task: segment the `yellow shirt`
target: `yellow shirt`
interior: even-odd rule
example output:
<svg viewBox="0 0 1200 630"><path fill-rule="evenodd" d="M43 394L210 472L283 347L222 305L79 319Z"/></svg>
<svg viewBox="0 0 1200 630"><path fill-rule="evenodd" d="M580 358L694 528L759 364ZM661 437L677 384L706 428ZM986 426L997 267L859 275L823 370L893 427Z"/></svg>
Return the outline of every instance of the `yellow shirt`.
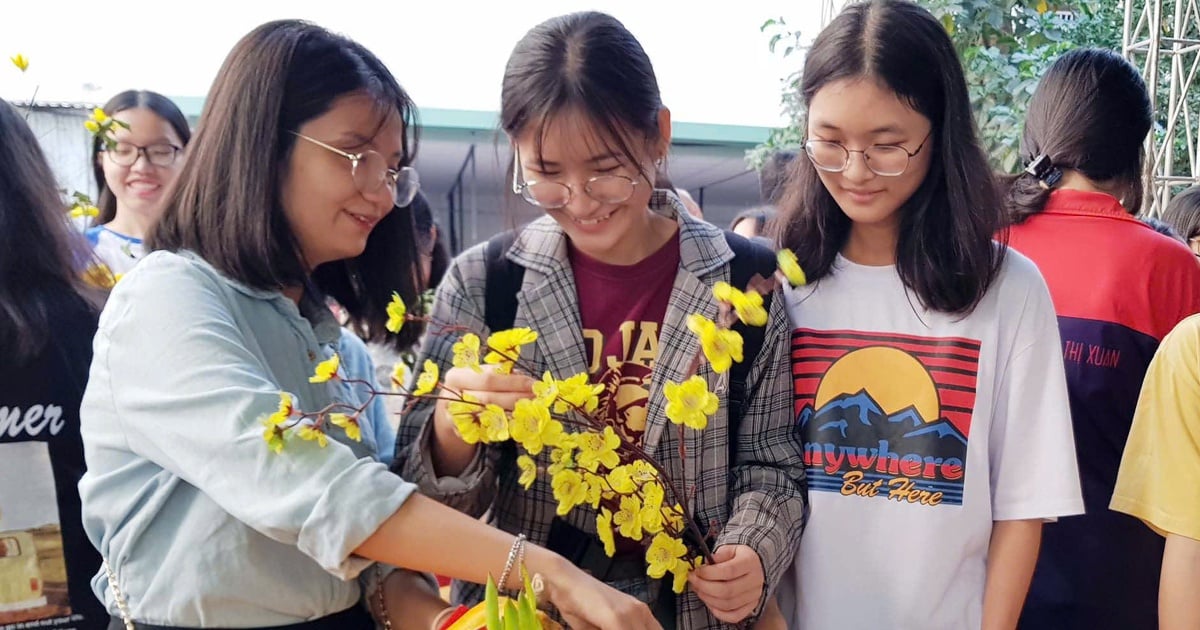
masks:
<svg viewBox="0 0 1200 630"><path fill-rule="evenodd" d="M1200 314L1184 320L1164 339L1148 369L1143 385L1110 507L1114 510L1137 517L1161 534L1173 534L1200 540Z"/></svg>

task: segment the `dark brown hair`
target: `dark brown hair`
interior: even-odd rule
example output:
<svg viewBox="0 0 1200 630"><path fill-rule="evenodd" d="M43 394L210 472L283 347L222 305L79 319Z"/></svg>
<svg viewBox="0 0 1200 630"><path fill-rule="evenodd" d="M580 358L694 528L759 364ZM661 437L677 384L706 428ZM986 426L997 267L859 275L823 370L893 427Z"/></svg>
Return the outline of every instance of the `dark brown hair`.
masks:
<svg viewBox="0 0 1200 630"><path fill-rule="evenodd" d="M1200 236L1200 184L1189 188L1172 198L1162 215L1162 220L1169 224L1180 236L1187 240Z"/></svg>
<svg viewBox="0 0 1200 630"><path fill-rule="evenodd" d="M281 205L280 188L295 140L291 132L328 111L338 97L365 92L376 100L381 125L388 113L397 111L403 122L402 165L409 165L415 157L415 106L388 70L372 53L353 41L303 21L285 20L266 23L245 36L228 55L209 93L186 162L162 218L148 241L152 249L194 251L231 279L256 288L272 290L287 286L307 285L310 277L316 288L337 300L350 316L350 324L369 340L389 343L401 350L409 348L421 333L420 326L407 325L398 336L385 331L386 307L394 290L411 308L418 294L418 265L412 218L408 208L395 208L373 228L363 253L356 258L330 262L310 271L304 262Z"/></svg>
<svg viewBox="0 0 1200 630"><path fill-rule="evenodd" d="M1007 248L993 244L993 236L1002 224L1002 206L977 135L963 72L952 43L940 22L924 9L904 0L876 0L849 6L819 34L807 56L802 76L802 97L807 106L820 89L836 81L870 77L884 85L933 124L929 144L933 152L928 174L913 195L901 206L896 261L898 276L926 308L947 313L969 313L982 299L999 272ZM781 242L795 252L809 279L815 282L830 274L836 257L846 243L852 223L822 183L810 159L794 159L786 190L779 204Z"/></svg>
<svg viewBox="0 0 1200 630"><path fill-rule="evenodd" d="M1146 86L1138 70L1114 51L1088 48L1069 51L1056 60L1041 79L1028 108L1021 145L1021 157L1027 165L1041 155L1046 155L1055 168L1076 170L1094 182L1110 182L1121 190L1122 203L1129 213L1136 215L1140 210L1144 193L1142 178L1145 139L1152 125L1152 110ZM1032 174L1024 173L1011 178L1005 200L1011 222L1019 223L1043 210L1050 193Z"/></svg>
<svg viewBox="0 0 1200 630"><path fill-rule="evenodd" d="M105 113L110 116L126 110L141 108L148 109L170 125L182 142L182 148L186 148L192 135L186 118L177 106L168 98L155 92L142 90L127 90L112 97L102 108ZM94 136L91 149L93 172L99 193L97 203L100 213L94 221L94 225L102 225L112 221L116 217L117 202L107 183L100 156L105 146L100 136Z"/></svg>
<svg viewBox="0 0 1200 630"><path fill-rule="evenodd" d="M500 120L502 129L513 139L537 124L536 147L540 161L542 140L548 127L557 115L573 110L582 113L592 122L630 166L638 167L637 152L627 143L630 135L651 143L660 137L658 115L663 106L656 77L650 60L639 42L619 21L607 14L596 12L579 12L553 18L534 27L514 47L507 64L502 85ZM650 182L651 174L643 169L642 175Z"/></svg>
<svg viewBox="0 0 1200 630"><path fill-rule="evenodd" d="M4 348L4 360L20 365L33 358L51 337L52 309L62 304L63 296L73 294L96 309L99 296L95 290L84 287L79 275L92 259L87 242L69 224L65 208L57 190L55 177L31 129L14 107L0 98L0 197L0 233L5 235L5 245L0 248L0 348Z"/></svg>

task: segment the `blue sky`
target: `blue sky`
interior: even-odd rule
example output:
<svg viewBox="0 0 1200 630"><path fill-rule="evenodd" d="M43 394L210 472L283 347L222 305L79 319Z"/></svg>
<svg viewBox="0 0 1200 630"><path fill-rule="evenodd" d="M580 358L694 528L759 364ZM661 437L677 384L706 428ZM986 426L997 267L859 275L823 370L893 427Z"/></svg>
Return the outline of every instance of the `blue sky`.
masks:
<svg viewBox="0 0 1200 630"><path fill-rule="evenodd" d="M516 2L448 1L408 2L277 0L232 2L225 0L189 3L146 0L100 3L75 0L44 2L15 0L0 21L0 53L6 58L20 51L32 62L24 76L6 61L0 68L0 97L26 101L37 86L39 99L102 102L121 89L149 88L173 96L203 96L229 48L244 34L263 21L287 17L308 19L358 40L381 57L422 108L498 109L499 87L505 61L514 43L533 25L557 14L586 9L604 10L616 16L638 37L654 62L664 100L677 121L774 127L783 122L779 112L780 80L800 62L797 57L786 60L767 51L767 38L758 28L769 17L782 16L811 38L817 27L817 0L754 0L704 5L698 2L639 0L528 0Z"/></svg>

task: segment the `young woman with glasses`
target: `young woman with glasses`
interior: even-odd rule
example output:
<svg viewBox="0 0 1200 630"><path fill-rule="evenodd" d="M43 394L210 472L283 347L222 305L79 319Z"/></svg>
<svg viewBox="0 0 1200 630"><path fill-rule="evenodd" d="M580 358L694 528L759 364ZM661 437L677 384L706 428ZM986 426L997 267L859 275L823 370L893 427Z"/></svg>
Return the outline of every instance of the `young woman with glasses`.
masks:
<svg viewBox="0 0 1200 630"><path fill-rule="evenodd" d="M1047 280L1058 317L1086 514L1045 526L1040 555L1021 622L1030 629L1158 628L1158 586L1164 542L1160 535L1133 516L1108 509L1146 371L1160 342L1183 318L1200 311L1200 266L1186 246L1144 224L1136 216L1143 206L1144 142L1155 121L1148 91L1138 69L1118 53L1099 49L1076 49L1059 57L1040 80L1026 115L1021 146L1026 171L1010 181L1006 199L1013 224L1008 231L1010 245L1035 262ZM1152 516L1133 503L1119 502L1113 507L1143 518Z"/></svg>
<svg viewBox="0 0 1200 630"><path fill-rule="evenodd" d="M900 0L876 0L847 7L816 39L804 63L802 92L807 108L807 158L797 159L781 207L782 243L796 253L811 283L786 293L793 324L791 369L813 512L788 582L778 590L790 627L1014 628L1032 571L1043 521L1082 511L1060 346L1051 298L1034 264L992 240L1003 219L1002 205L974 128L967 88L955 50L941 23L919 6Z"/></svg>
<svg viewBox="0 0 1200 630"><path fill-rule="evenodd" d="M97 257L115 274L124 274L145 255L144 240L162 213L169 189L180 172L191 133L186 118L171 100L155 92L130 90L117 94L102 107L107 114L128 127L114 126L109 138L115 145L98 135L92 140L92 161L99 196L97 202L100 213L86 235Z"/></svg>
<svg viewBox="0 0 1200 630"><path fill-rule="evenodd" d="M359 44L303 21L277 21L260 26L242 39L227 57L208 95L191 154L147 243L153 251L117 284L100 318L90 379L80 411L88 470L80 484L86 531L106 563L91 583L119 628L275 628L349 630L375 627L362 604L396 627L427 628L443 604L403 571L386 572L377 562L483 582L521 548L518 539L422 496L378 461L373 425L386 419L371 411L359 417L360 437L330 429L327 443L292 438L276 453L264 441L264 418L278 411L285 391L295 409L316 412L338 402L360 407L367 393L341 379L313 383L314 368L341 346L344 366L364 364L362 342L348 343L324 300L332 295L370 339L407 347L411 339L385 335L386 307L394 291L410 304L416 300L419 268L411 218L405 208L416 193L414 105L381 61ZM647 607L603 584L541 547L525 545L522 554L529 572L543 575L547 600L589 628L657 628ZM365 370L340 372L347 378L371 379Z"/></svg>
<svg viewBox="0 0 1200 630"><path fill-rule="evenodd" d="M543 476L527 491L519 486L514 461L501 457L500 446L467 444L456 431L444 404L418 403L402 418L397 453L397 469L427 493L471 515L565 553L599 578L651 604L663 627L716 628L755 616L797 548L805 507L799 445L792 431L790 382L786 375L786 320L780 300L773 300L761 349L751 361L744 394L736 400L727 395L698 442L690 442L686 478L681 470L679 435L664 418L663 383L683 380L699 344L685 326L688 314L718 312L711 287L730 278L732 248L720 229L691 217L672 191L656 189L657 172L668 152L671 134L671 113L662 103L651 63L639 42L614 17L586 11L553 18L533 28L514 46L502 84L501 125L514 149L513 192L547 213L518 232L504 259L523 273L512 323L540 332L525 375L452 368L454 335L427 335L421 355L441 366L446 385L511 410L516 399L532 397L533 380L547 370L560 379L584 372L604 388L600 403L617 434L649 451L676 475L675 484L691 489L698 521L715 533L716 563L693 572L688 590L676 597L670 584L648 578L641 548L618 536L615 557L609 559L596 535L597 512L587 505L557 519L552 488ZM455 259L443 280L433 305L434 329L447 322L484 336L487 332L488 244L481 244ZM456 600L472 602L483 598L483 588L463 583L455 591ZM727 412L731 401L745 409L735 435ZM700 372L717 392L717 376L706 366ZM548 448L537 456L542 467L550 465ZM742 248L753 246L733 234Z"/></svg>

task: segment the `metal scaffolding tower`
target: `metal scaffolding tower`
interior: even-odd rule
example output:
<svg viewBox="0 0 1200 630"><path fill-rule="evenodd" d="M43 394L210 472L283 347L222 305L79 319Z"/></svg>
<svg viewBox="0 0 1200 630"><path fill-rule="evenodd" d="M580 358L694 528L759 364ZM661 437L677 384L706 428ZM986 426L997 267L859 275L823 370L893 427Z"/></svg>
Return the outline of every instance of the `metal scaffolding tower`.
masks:
<svg viewBox="0 0 1200 630"><path fill-rule="evenodd" d="M1189 95L1200 88L1197 84L1197 75L1200 68L1200 5L1197 0L1125 0L1123 47L1125 57L1142 69L1154 108L1163 127L1153 130L1146 143L1147 157L1146 174L1147 212L1156 216L1167 206L1174 188L1200 183L1200 112L1188 108ZM1165 102L1160 92L1164 85L1167 91Z"/></svg>

